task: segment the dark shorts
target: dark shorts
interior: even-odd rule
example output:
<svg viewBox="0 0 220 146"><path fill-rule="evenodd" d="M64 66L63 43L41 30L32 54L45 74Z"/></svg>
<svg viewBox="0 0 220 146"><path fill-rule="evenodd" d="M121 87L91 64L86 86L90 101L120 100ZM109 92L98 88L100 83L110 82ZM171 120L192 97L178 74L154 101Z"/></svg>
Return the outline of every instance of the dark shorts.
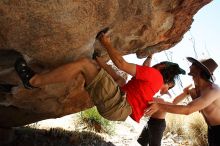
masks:
<svg viewBox="0 0 220 146"><path fill-rule="evenodd" d="M95 78L86 88L90 96L92 97L93 101L97 108L101 116L109 120L116 121L124 121L130 115L132 111L131 107L127 101L125 96L122 95L119 86L115 82L111 76L103 69L101 69L97 76Z"/></svg>
<svg viewBox="0 0 220 146"><path fill-rule="evenodd" d="M208 140L209 146L220 146L220 125L215 125L217 126L208 126Z"/></svg>
<svg viewBox="0 0 220 146"><path fill-rule="evenodd" d="M151 117L146 125L143 129L137 141L138 141L138 143L142 146L148 146L149 143L149 146L161 146L161 140L163 136L163 133L166 127L166 124L165 119L156 119Z"/></svg>

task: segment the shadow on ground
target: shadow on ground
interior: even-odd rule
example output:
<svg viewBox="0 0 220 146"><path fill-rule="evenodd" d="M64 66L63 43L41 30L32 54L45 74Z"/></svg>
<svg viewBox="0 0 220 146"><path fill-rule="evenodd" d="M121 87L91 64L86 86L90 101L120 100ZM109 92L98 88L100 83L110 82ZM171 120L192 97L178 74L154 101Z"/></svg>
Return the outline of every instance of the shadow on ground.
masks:
<svg viewBox="0 0 220 146"><path fill-rule="evenodd" d="M103 138L96 134L91 132L86 132L66 131L62 129L53 129L47 130L39 129L35 129L27 127L22 127L24 128L16 128L14 131L13 141L10 143L2 145L0 146L89 146L87 145L94 146L116 146L110 142L106 142Z"/></svg>

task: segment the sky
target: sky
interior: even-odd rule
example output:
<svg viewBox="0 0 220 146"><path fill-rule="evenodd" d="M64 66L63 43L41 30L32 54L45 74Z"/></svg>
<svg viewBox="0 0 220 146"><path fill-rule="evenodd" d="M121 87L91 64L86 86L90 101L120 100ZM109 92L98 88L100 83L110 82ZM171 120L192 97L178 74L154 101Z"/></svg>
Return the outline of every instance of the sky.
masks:
<svg viewBox="0 0 220 146"><path fill-rule="evenodd" d="M171 60L179 64L179 66L186 70L187 74L189 71L189 66L192 64L186 60L186 57L192 57L199 60L203 59L212 58L216 61L219 66L214 73L216 79L215 83L217 83L220 87L220 36L219 38L220 32L220 0L215 0L205 6L197 12L194 16L194 20L189 31L184 35L183 39L179 43L169 50L154 54L152 65L162 61L167 60ZM141 64L145 59L137 59L135 55L129 55L124 58L127 60L134 63ZM192 78L186 75L181 77L183 88L191 83L193 83ZM195 50L197 53L196 55Z"/></svg>

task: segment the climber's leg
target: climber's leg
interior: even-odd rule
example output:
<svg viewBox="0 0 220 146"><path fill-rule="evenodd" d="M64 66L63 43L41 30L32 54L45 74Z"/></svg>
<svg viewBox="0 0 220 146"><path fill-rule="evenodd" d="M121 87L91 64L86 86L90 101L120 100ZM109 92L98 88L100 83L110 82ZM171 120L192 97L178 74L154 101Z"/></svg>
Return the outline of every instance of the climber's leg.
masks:
<svg viewBox="0 0 220 146"><path fill-rule="evenodd" d="M41 85L45 85L53 83L64 82L69 81L73 79L80 73L83 75L86 81L86 84L89 84L99 72L98 66L97 66L96 62L90 59L84 58L85 59L81 59L74 62L63 65L49 72L40 74L37 74L30 79L30 84L37 87Z"/></svg>
<svg viewBox="0 0 220 146"><path fill-rule="evenodd" d="M38 87L42 85L45 85L54 83L65 82L69 81L73 79L80 73L83 75L86 81L86 84L89 84L99 72L99 67L98 67L96 62L93 60L86 58L82 58L84 59L80 59L71 63L66 64L52 70L48 72L44 73L36 74L31 78L27 81L29 82L31 86Z"/></svg>

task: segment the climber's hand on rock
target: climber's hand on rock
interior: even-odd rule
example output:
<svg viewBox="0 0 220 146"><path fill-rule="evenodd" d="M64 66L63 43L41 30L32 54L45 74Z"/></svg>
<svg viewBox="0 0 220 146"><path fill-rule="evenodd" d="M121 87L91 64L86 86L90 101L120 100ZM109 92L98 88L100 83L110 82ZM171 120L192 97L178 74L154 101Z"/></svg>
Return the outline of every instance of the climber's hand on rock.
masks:
<svg viewBox="0 0 220 146"><path fill-rule="evenodd" d="M101 37L108 32L109 32L109 27L107 27L105 28L99 32L97 33L96 38L96 39L100 40Z"/></svg>
<svg viewBox="0 0 220 146"><path fill-rule="evenodd" d="M99 40L101 44L105 46L105 45L109 45L110 43L110 38L107 34L109 31L109 27L107 27L105 28L99 32L98 33L96 37L96 39L98 39Z"/></svg>
<svg viewBox="0 0 220 146"><path fill-rule="evenodd" d="M110 37L105 34L101 35L99 40L101 44L105 46L110 44Z"/></svg>

